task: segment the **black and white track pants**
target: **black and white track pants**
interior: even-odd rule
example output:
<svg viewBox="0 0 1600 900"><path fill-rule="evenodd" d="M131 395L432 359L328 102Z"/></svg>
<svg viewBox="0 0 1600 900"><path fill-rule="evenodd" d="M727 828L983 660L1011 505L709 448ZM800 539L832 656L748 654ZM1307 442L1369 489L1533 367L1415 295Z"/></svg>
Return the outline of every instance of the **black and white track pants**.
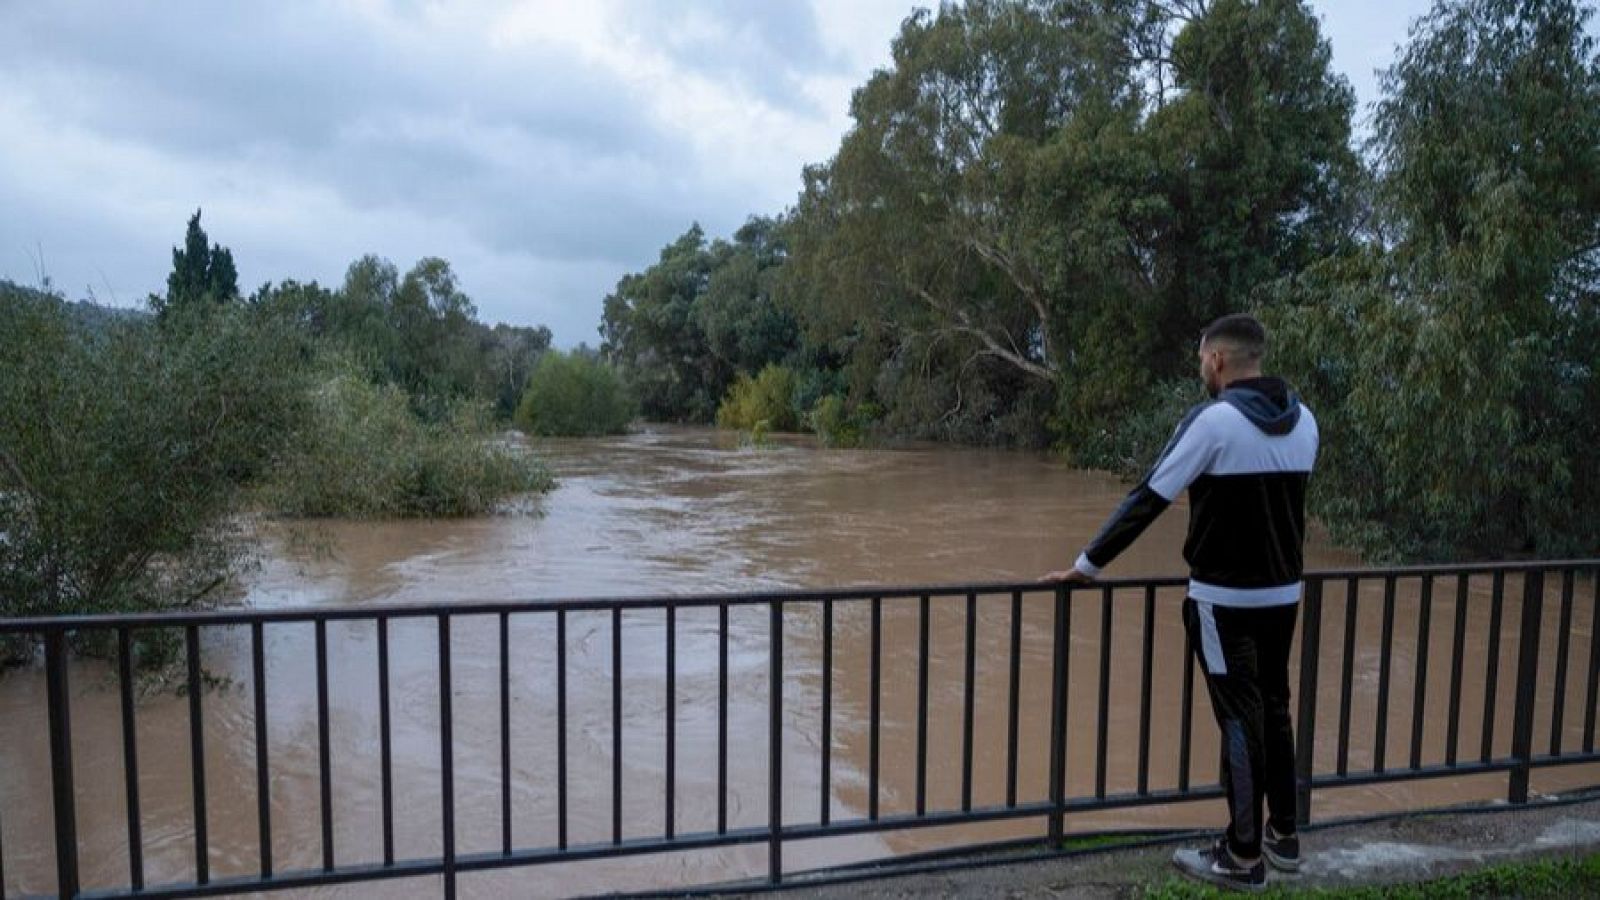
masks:
<svg viewBox="0 0 1600 900"><path fill-rule="evenodd" d="M1289 710L1288 666L1299 603L1260 607L1227 607L1188 598L1183 605L1184 623L1205 678L1222 739L1222 782L1230 814L1228 837L1231 852L1243 860L1259 858L1263 832L1262 805L1264 797L1272 826L1279 835L1294 833L1296 796L1294 735Z"/></svg>

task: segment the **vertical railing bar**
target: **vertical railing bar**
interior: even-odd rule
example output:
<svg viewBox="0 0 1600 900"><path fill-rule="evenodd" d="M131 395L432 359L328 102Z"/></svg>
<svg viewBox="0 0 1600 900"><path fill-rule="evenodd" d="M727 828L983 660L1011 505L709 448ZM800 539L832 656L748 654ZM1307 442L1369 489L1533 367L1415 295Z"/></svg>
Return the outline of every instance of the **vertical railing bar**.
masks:
<svg viewBox="0 0 1600 900"><path fill-rule="evenodd" d="M1006 801L1007 807L1014 808L1017 803L1020 703L1020 696L1022 591L1014 591L1012 595L1010 626L1008 707Z"/></svg>
<svg viewBox="0 0 1600 900"><path fill-rule="evenodd" d="M1142 796L1147 794L1149 789L1149 766L1153 663L1154 609L1156 590L1154 585L1146 585L1144 592L1141 659L1139 747L1137 782L1137 793Z"/></svg>
<svg viewBox="0 0 1600 900"><path fill-rule="evenodd" d="M727 799L728 795L727 772L728 702L729 679L728 674L729 606L725 600L719 604L718 655L718 751L717 760L718 834L727 833Z"/></svg>
<svg viewBox="0 0 1600 900"><path fill-rule="evenodd" d="M1562 573L1561 601L1556 662L1556 675L1552 711L1550 749L1550 756L1559 756L1561 752L1567 679L1575 572L1569 569Z"/></svg>
<svg viewBox="0 0 1600 900"><path fill-rule="evenodd" d="M1348 764L1355 642L1359 595L1359 579L1351 576L1347 583L1347 587L1343 642L1343 659L1336 767L1337 774L1344 777L1348 772Z"/></svg>
<svg viewBox="0 0 1600 900"><path fill-rule="evenodd" d="M1593 598L1591 606L1590 629L1590 639L1584 733L1584 753L1594 752L1597 702L1597 693L1600 693L1600 568L1591 573L1593 585Z"/></svg>
<svg viewBox="0 0 1600 900"><path fill-rule="evenodd" d="M377 621L378 681L379 692L381 793L383 847L383 865L390 866L394 865L393 788L392 755L392 732L390 692L389 641L389 620L387 616L378 616Z"/></svg>
<svg viewBox="0 0 1600 900"><path fill-rule="evenodd" d="M142 890L144 885L142 850L142 835L138 773L131 632L129 628L117 628L118 650L118 674L123 744L123 768L124 772L130 883L134 891Z"/></svg>
<svg viewBox="0 0 1600 900"><path fill-rule="evenodd" d="M563 608L556 611L557 736L557 816L558 848L566 851L568 844L568 789L567 664L567 611Z"/></svg>
<svg viewBox="0 0 1600 900"><path fill-rule="evenodd" d="M1384 592L1380 655L1379 679L1374 742L1374 771L1381 772L1385 770L1390 692L1390 677L1392 665L1396 583L1396 577L1392 574L1384 578Z"/></svg>
<svg viewBox="0 0 1600 900"><path fill-rule="evenodd" d="M620 605L612 608L612 757L612 843L616 845L622 842L622 642L621 638L622 620L622 610Z"/></svg>
<svg viewBox="0 0 1600 900"><path fill-rule="evenodd" d="M919 616L917 674L917 728L915 794L916 816L923 816L926 811L926 795L928 715L928 699L930 607L929 595L922 595L919 599Z"/></svg>
<svg viewBox="0 0 1600 900"><path fill-rule="evenodd" d="M1512 755L1515 762L1509 777L1508 798L1511 803L1522 804L1528 800L1532 751L1533 725L1537 693L1538 661L1540 650L1544 597L1543 573L1540 569L1523 572L1523 593L1512 743Z"/></svg>
<svg viewBox="0 0 1600 900"><path fill-rule="evenodd" d="M187 689L189 693L190 734L195 847L196 882L203 885L209 883L209 855L207 825L202 704L202 690L200 650L197 625L186 625Z"/></svg>
<svg viewBox="0 0 1600 900"><path fill-rule="evenodd" d="M1463 667L1470 578L1468 574L1462 573L1457 576L1457 590L1455 607L1449 707L1447 719L1446 766L1457 765L1460 725L1460 708L1463 683Z"/></svg>
<svg viewBox="0 0 1600 900"><path fill-rule="evenodd" d="M442 850L444 893L447 900L453 900L456 890L455 851L455 810L453 756L453 730L451 656L451 622L448 614L439 614L438 619L440 715L441 788Z"/></svg>
<svg viewBox="0 0 1600 900"><path fill-rule="evenodd" d="M666 609L666 627L665 744L665 836L669 841L674 837L675 831L676 714L675 710L676 690L676 606L669 605Z"/></svg>
<svg viewBox="0 0 1600 900"><path fill-rule="evenodd" d="M334 867L334 843L331 780L326 623L322 618L314 622L315 644L316 684L321 839L323 871L331 871Z"/></svg>
<svg viewBox="0 0 1600 900"><path fill-rule="evenodd" d="M968 592L966 599L964 698L962 777L962 812L970 812L972 804L975 713L975 697L976 609L977 600L975 592Z"/></svg>
<svg viewBox="0 0 1600 900"><path fill-rule="evenodd" d="M65 631L53 630L45 635L47 699L57 874L57 894L67 899L79 893L79 877L74 780L72 757L69 677Z"/></svg>
<svg viewBox="0 0 1600 900"><path fill-rule="evenodd" d="M1110 680L1110 665L1112 638L1113 590L1110 585L1102 586L1099 674L1097 720L1097 735L1095 793L1096 799L1104 799L1106 792L1108 745Z"/></svg>
<svg viewBox="0 0 1600 900"><path fill-rule="evenodd" d="M259 853L259 871L262 878L270 878L273 873L269 753L267 741L268 731L265 676L264 625L259 621L251 623L252 673L254 704L254 724Z"/></svg>
<svg viewBox="0 0 1600 900"><path fill-rule="evenodd" d="M1060 584L1056 589L1053 628L1049 785L1051 812L1049 816L1048 835L1052 849L1058 846L1063 837L1065 797L1064 771L1065 767L1065 728L1068 668L1067 650L1069 643L1070 588Z"/></svg>
<svg viewBox="0 0 1600 900"><path fill-rule="evenodd" d="M879 816L880 715L881 699L881 658L882 652L881 629L881 597L872 597L871 602L870 653L869 676L869 760L868 819L875 822Z"/></svg>
<svg viewBox="0 0 1600 900"><path fill-rule="evenodd" d="M1412 769L1420 768L1423 742L1426 705L1426 689L1431 623L1431 613L1434 578L1432 574L1423 575L1419 606L1418 635L1414 669L1415 673L1412 712L1413 721L1410 758L1409 762Z"/></svg>
<svg viewBox="0 0 1600 900"><path fill-rule="evenodd" d="M499 617L499 638L501 653L501 854L509 858L512 841L510 834L510 612L500 612Z"/></svg>
<svg viewBox="0 0 1600 900"><path fill-rule="evenodd" d="M783 653L783 611L780 601L774 600L769 603L769 770L768 774L769 788L769 881L775 885L782 880L782 773Z"/></svg>
<svg viewBox="0 0 1600 900"><path fill-rule="evenodd" d="M1303 612L1299 684L1299 702L1297 719L1296 762L1297 788L1296 818L1299 825L1309 824L1315 760L1315 741L1320 662L1320 630L1322 611L1323 581L1319 578L1309 580L1306 585Z"/></svg>
<svg viewBox="0 0 1600 900"><path fill-rule="evenodd" d="M1492 756L1498 683L1498 675L1500 648L1500 635L1503 613L1504 571L1496 571L1493 576L1491 614L1488 638L1487 663L1482 729L1481 762L1491 762Z"/></svg>
<svg viewBox="0 0 1600 900"><path fill-rule="evenodd" d="M818 800L818 822L827 827L834 807L834 597L827 597L826 601L822 601L822 778L819 786L822 796Z"/></svg>
<svg viewBox="0 0 1600 900"><path fill-rule="evenodd" d="M1179 754L1178 773L1178 792L1183 793L1188 791L1190 783L1192 727L1193 723L1193 687L1195 671L1195 649L1189 629L1185 627L1182 672Z"/></svg>
<svg viewBox="0 0 1600 900"><path fill-rule="evenodd" d="M824 614L822 680L821 765L819 811L820 825L828 826L831 816L832 696L833 662L834 599L830 597L823 601Z"/></svg>

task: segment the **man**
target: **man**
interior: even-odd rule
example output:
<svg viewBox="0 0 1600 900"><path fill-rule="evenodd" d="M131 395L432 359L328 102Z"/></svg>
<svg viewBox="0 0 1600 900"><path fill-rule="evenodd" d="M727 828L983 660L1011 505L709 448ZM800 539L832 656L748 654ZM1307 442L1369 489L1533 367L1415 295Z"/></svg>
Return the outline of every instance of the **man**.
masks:
<svg viewBox="0 0 1600 900"><path fill-rule="evenodd" d="M1199 350L1201 377L1212 399L1189 410L1148 476L1126 498L1069 570L1048 573L1046 581L1090 582L1187 488L1192 509L1184 551L1191 573L1183 620L1205 675L1224 750L1222 781L1231 820L1226 834L1207 850L1179 850L1172 861L1184 874L1229 887L1258 891L1266 886L1263 853L1275 869L1295 871L1300 863L1295 810L1294 740L1289 711L1288 661L1301 591L1306 488L1320 442L1316 421L1282 379L1261 376L1267 337L1261 323L1248 315L1229 315L1205 328ZM1263 794L1270 816L1263 826L1261 812Z"/></svg>

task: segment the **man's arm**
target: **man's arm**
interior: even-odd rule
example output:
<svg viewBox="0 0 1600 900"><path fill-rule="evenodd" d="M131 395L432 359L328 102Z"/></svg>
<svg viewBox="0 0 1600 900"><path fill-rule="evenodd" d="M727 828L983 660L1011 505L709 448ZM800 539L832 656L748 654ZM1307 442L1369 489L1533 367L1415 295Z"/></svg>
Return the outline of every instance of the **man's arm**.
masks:
<svg viewBox="0 0 1600 900"><path fill-rule="evenodd" d="M1201 416L1212 404L1203 404L1191 410L1180 423L1152 470L1126 497L1079 556L1071 570L1048 573L1043 580L1086 583L1094 578L1141 535L1144 530L1213 462L1216 447Z"/></svg>

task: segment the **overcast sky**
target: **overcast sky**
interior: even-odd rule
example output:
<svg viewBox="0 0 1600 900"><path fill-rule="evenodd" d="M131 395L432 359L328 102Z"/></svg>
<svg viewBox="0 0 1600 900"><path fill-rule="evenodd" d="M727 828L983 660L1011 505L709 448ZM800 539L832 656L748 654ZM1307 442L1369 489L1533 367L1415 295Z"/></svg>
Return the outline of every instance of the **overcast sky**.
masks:
<svg viewBox="0 0 1600 900"><path fill-rule="evenodd" d="M913 4L902 0L548 0L520 3L347 0L343 2L0 2L0 277L37 285L41 271L69 296L131 306L163 287L172 249L197 206L211 238L233 249L243 290L286 278L337 285L351 260L375 252L405 270L423 255L448 258L483 320L549 325L559 346L595 343L602 298L623 274L648 266L662 247L697 220L712 236L727 236L751 213L776 214L795 201L803 164L827 160L847 127L849 93L887 60L889 43ZM1385 66L1428 0L1315 0L1338 68L1353 83L1364 111L1377 89L1373 70Z"/></svg>

